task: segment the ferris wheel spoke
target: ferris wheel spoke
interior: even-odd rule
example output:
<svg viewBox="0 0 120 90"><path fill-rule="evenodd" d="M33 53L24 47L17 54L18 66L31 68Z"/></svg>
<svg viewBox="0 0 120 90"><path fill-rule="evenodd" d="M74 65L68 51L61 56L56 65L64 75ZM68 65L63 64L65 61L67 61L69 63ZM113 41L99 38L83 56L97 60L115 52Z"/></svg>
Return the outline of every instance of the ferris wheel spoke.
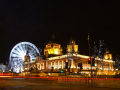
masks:
<svg viewBox="0 0 120 90"><path fill-rule="evenodd" d="M31 55L36 56L37 56L37 53L34 53Z"/></svg>
<svg viewBox="0 0 120 90"><path fill-rule="evenodd" d="M18 46L18 50L22 51L20 47L21 46Z"/></svg>
<svg viewBox="0 0 120 90"><path fill-rule="evenodd" d="M24 52L24 51L21 46L20 44L19 48L22 52L23 54Z"/></svg>
<svg viewBox="0 0 120 90"><path fill-rule="evenodd" d="M14 52L19 54L20 52L17 47L16 49L15 47Z"/></svg>
<svg viewBox="0 0 120 90"><path fill-rule="evenodd" d="M25 46L26 52L29 52L28 46L27 45Z"/></svg>
<svg viewBox="0 0 120 90"><path fill-rule="evenodd" d="M20 57L11 57L15 59L11 60L14 62L15 60L15 62L20 59L22 58Z"/></svg>
<svg viewBox="0 0 120 90"><path fill-rule="evenodd" d="M28 50L27 45L25 43L25 49L27 53Z"/></svg>
<svg viewBox="0 0 120 90"><path fill-rule="evenodd" d="M24 53L26 53L25 49L22 43L21 46L20 46Z"/></svg>
<svg viewBox="0 0 120 90"><path fill-rule="evenodd" d="M13 50L14 54L18 54L19 55L21 53L15 50L14 51Z"/></svg>
<svg viewBox="0 0 120 90"><path fill-rule="evenodd" d="M31 52L31 55L35 54L34 49L31 49L30 54Z"/></svg>
<svg viewBox="0 0 120 90"><path fill-rule="evenodd" d="M25 48L26 52L28 51L27 44L25 44Z"/></svg>
<svg viewBox="0 0 120 90"><path fill-rule="evenodd" d="M17 56L20 56L21 53L16 51L13 51L12 54L13 56L13 54Z"/></svg>
<svg viewBox="0 0 120 90"><path fill-rule="evenodd" d="M36 52L33 48L32 51L31 49L32 53L36 53Z"/></svg>
<svg viewBox="0 0 120 90"><path fill-rule="evenodd" d="M17 50L20 52L18 53L23 53L23 52L19 47L18 45Z"/></svg>
<svg viewBox="0 0 120 90"><path fill-rule="evenodd" d="M25 54L26 52L25 45L23 44L21 45L24 51Z"/></svg>
<svg viewBox="0 0 120 90"><path fill-rule="evenodd" d="M19 55L19 53L13 52L12 53L12 54Z"/></svg>

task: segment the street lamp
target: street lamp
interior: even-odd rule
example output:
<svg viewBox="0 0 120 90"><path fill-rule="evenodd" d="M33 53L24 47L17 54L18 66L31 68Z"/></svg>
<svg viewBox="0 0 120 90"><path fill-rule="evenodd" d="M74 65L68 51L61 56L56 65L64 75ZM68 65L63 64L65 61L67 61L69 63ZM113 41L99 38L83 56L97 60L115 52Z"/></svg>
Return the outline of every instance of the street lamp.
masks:
<svg viewBox="0 0 120 90"><path fill-rule="evenodd" d="M91 57L90 46L90 35L88 35L88 44L89 48L88 46L89 50L89 57L91 60L90 60L91 72L91 78L93 76L92 71L92 61Z"/></svg>

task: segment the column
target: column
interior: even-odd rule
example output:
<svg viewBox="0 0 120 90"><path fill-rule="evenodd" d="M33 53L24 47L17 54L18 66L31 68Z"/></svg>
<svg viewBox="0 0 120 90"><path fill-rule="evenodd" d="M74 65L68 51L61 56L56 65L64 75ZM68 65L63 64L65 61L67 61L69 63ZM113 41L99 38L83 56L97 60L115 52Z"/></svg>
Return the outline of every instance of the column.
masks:
<svg viewBox="0 0 120 90"><path fill-rule="evenodd" d="M46 69L48 69L49 64L47 60L46 63Z"/></svg>
<svg viewBox="0 0 120 90"><path fill-rule="evenodd" d="M44 68L46 71L46 61L42 62L44 63Z"/></svg>
<svg viewBox="0 0 120 90"><path fill-rule="evenodd" d="M58 61L58 65L57 63L58 66L57 66L59 70L60 65L59 67L59 59Z"/></svg>
<svg viewBox="0 0 120 90"><path fill-rule="evenodd" d="M53 66L52 63L51 61L50 69L52 69Z"/></svg>
<svg viewBox="0 0 120 90"><path fill-rule="evenodd" d="M62 59L62 69L64 69L64 61Z"/></svg>
<svg viewBox="0 0 120 90"><path fill-rule="evenodd" d="M44 70L44 66L45 66L43 61L43 68Z"/></svg>
<svg viewBox="0 0 120 90"><path fill-rule="evenodd" d="M72 58L71 63L71 68L75 68L74 60Z"/></svg>
<svg viewBox="0 0 120 90"><path fill-rule="evenodd" d="M56 69L56 62L54 60L54 69Z"/></svg>
<svg viewBox="0 0 120 90"><path fill-rule="evenodd" d="M39 67L41 71L41 62L40 64L40 67Z"/></svg>

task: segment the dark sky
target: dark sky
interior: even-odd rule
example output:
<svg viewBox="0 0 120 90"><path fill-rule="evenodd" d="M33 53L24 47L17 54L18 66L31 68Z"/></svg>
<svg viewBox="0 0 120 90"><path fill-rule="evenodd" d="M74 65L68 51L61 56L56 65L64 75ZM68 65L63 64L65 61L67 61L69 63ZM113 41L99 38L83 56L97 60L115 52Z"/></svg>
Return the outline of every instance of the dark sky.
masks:
<svg viewBox="0 0 120 90"><path fill-rule="evenodd" d="M13 47L13 46L21 41L29 41L33 43L38 47L41 48L45 47L45 45L50 39L51 41L51 36L54 32L56 42L57 42L61 43L63 48L65 48L67 44L71 37L74 38L79 45L79 49L81 54L87 54L88 51L87 38L88 33L90 33L93 42L101 39L105 41L106 46L110 48L113 53L117 53L120 54L120 34L119 36L120 24L119 4L118 2L107 0L109 1L103 0L77 0L79 1L73 0L28 0L30 1L22 0L1 0L0 3L0 54L0 58L1 62L9 61L8 60L10 52L10 51Z"/></svg>

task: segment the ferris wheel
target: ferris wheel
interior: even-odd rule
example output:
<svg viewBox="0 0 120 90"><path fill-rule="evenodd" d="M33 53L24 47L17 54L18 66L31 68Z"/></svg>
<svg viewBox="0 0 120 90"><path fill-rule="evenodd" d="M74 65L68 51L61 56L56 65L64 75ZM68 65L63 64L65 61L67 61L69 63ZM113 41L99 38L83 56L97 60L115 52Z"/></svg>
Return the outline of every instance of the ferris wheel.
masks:
<svg viewBox="0 0 120 90"><path fill-rule="evenodd" d="M18 73L24 71L23 68L23 66L24 58L27 52L29 52L30 59L30 63L32 61L36 61L37 55L40 55L40 53L36 46L33 44L29 42L21 42L17 44L16 44L11 51L9 59L9 64L11 68L13 71L14 72Z"/></svg>

